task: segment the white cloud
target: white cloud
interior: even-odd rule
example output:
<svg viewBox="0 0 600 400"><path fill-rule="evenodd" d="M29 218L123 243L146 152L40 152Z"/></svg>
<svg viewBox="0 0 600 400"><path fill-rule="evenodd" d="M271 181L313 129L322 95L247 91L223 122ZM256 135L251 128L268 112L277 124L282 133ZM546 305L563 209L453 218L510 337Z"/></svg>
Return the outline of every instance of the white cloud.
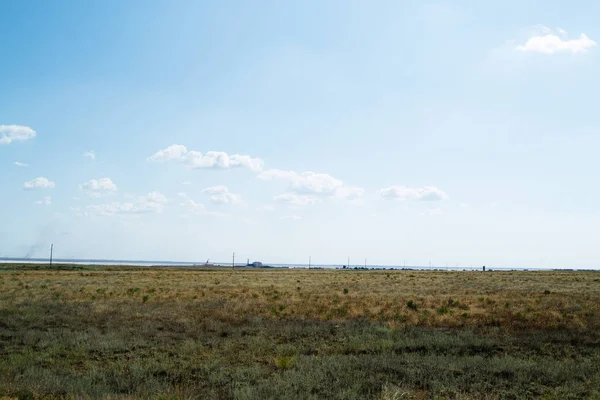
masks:
<svg viewBox="0 0 600 400"><path fill-rule="evenodd" d="M18 162L14 162L14 165L18 167L27 167L30 166L26 163Z"/></svg>
<svg viewBox="0 0 600 400"><path fill-rule="evenodd" d="M89 214L103 216L126 215L128 214L131 215L149 213L156 211L152 207L148 207L128 202L114 202L110 203L96 205L90 205L86 207Z"/></svg>
<svg viewBox="0 0 600 400"><path fill-rule="evenodd" d="M362 198L364 194L365 190L363 188L353 187L344 186L344 187L337 189L334 197L341 199L352 200L357 200Z"/></svg>
<svg viewBox="0 0 600 400"><path fill-rule="evenodd" d="M556 31L541 25L538 29L541 34L529 38L525 44L517 46L516 49L521 52L536 52L546 54L554 54L560 52L571 52L572 54L585 53L590 49L597 46L597 43L586 35L582 33L578 39L569 39L567 33L559 27Z"/></svg>
<svg viewBox="0 0 600 400"><path fill-rule="evenodd" d="M334 195L337 189L343 187L343 182L327 174L317 173L308 171L300 174L294 171L286 171L274 169L262 172L259 176L260 179L267 180L275 180L277 179L290 181L292 191L299 193L305 193L325 195Z"/></svg>
<svg viewBox="0 0 600 400"><path fill-rule="evenodd" d="M468 208L469 206L469 204L463 202L458 205L462 208Z"/></svg>
<svg viewBox="0 0 600 400"><path fill-rule="evenodd" d="M164 204L168 203L168 200L166 196L159 192L154 191L149 193L144 197L140 198L142 202L143 201L160 204Z"/></svg>
<svg viewBox="0 0 600 400"><path fill-rule="evenodd" d="M243 203L242 199L240 195L229 192L228 188L224 186L213 186L202 190L202 193L209 195L212 202L218 204L226 204L237 205Z"/></svg>
<svg viewBox="0 0 600 400"><path fill-rule="evenodd" d="M95 160L96 158L95 152L93 150L91 151L84 152L83 155L82 153L83 157L84 157L88 158L92 160Z"/></svg>
<svg viewBox="0 0 600 400"><path fill-rule="evenodd" d="M45 177L39 177L24 183L24 189L29 189L27 190L36 189L52 189L56 186L54 182L50 181Z"/></svg>
<svg viewBox="0 0 600 400"><path fill-rule="evenodd" d="M32 129L26 126L14 125L0 125L0 144L9 144L15 141L23 141L31 139L36 136L36 132Z"/></svg>
<svg viewBox="0 0 600 400"><path fill-rule="evenodd" d="M301 220L304 219L300 216L296 215L288 215L280 218L280 219L285 220Z"/></svg>
<svg viewBox="0 0 600 400"><path fill-rule="evenodd" d="M118 190L117 186L112 182L110 178L102 178L98 180L93 179L83 184L79 185L79 189L86 191L92 197L96 198L100 197L104 194L114 193Z"/></svg>
<svg viewBox="0 0 600 400"><path fill-rule="evenodd" d="M290 206L298 207L310 205L314 205L320 203L321 200L317 197L311 196L298 195L293 193L288 193L280 195L274 197L274 201L278 203L283 204Z"/></svg>
<svg viewBox="0 0 600 400"><path fill-rule="evenodd" d="M203 204L195 202L194 200L187 198L179 205L185 208L188 212L192 213L196 213L203 214L207 213L206 207Z"/></svg>
<svg viewBox="0 0 600 400"><path fill-rule="evenodd" d="M160 213L163 211L168 200L164 195L158 192L152 192L144 196L139 196L132 201L124 202L114 202L97 205L90 205L86 207L86 215L110 216L121 215L136 215L154 213Z"/></svg>
<svg viewBox="0 0 600 400"><path fill-rule="evenodd" d="M42 200L36 201L35 204L40 205L49 205L52 203L52 199L51 196L45 196Z"/></svg>
<svg viewBox="0 0 600 400"><path fill-rule="evenodd" d="M148 158L148 161L159 162L175 161L183 164L195 169L204 168L216 168L227 169L241 167L249 169L253 171L258 172L262 170L264 162L258 158L253 158L247 155L242 155L236 154L230 155L224 152L210 151L204 154L200 152L189 150L184 145L173 145L159 151Z"/></svg>
<svg viewBox="0 0 600 400"><path fill-rule="evenodd" d="M185 185L190 185L193 184L189 181L184 181L180 184Z"/></svg>
<svg viewBox="0 0 600 400"><path fill-rule="evenodd" d="M188 197L186 193L177 193L183 200L179 205L184 208L188 214L212 215L213 216L226 216L226 214L215 212L208 211L204 205L195 201Z"/></svg>
<svg viewBox="0 0 600 400"><path fill-rule="evenodd" d="M428 186L421 188L408 188L404 186L393 186L382 190L379 192L383 199L388 200L402 200L425 201L439 201L448 199L448 196L442 191L435 187Z"/></svg>
<svg viewBox="0 0 600 400"><path fill-rule="evenodd" d="M433 216L441 215L443 214L443 210L439 208L435 208L433 209L429 209L423 214Z"/></svg>
<svg viewBox="0 0 600 400"><path fill-rule="evenodd" d="M353 200L360 197L364 194L364 190L360 188L345 186L342 181L324 173L315 173L310 171L299 173L292 171L288 171L273 169L261 172L258 177L264 180L282 180L290 182L290 191L299 194L318 195L338 198L343 199Z"/></svg>
<svg viewBox="0 0 600 400"><path fill-rule="evenodd" d="M172 160L181 160L185 155L188 152L186 147L182 145L173 145L159 151L150 157L149 156L148 161L158 162L162 162Z"/></svg>

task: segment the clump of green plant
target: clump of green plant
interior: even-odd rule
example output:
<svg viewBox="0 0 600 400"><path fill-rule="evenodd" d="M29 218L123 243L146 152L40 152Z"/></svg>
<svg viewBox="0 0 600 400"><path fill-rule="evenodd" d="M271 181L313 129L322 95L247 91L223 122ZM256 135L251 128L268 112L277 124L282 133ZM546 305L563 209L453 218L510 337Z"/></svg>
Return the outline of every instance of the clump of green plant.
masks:
<svg viewBox="0 0 600 400"><path fill-rule="evenodd" d="M135 287L137 288L131 288L127 289L127 293L128 295L132 295L140 291L142 289Z"/></svg>
<svg viewBox="0 0 600 400"><path fill-rule="evenodd" d="M449 299L447 303L447 306L453 308L458 308L464 310L468 310L469 308L470 307L466 304L459 302L461 301L456 301L452 299Z"/></svg>
<svg viewBox="0 0 600 400"><path fill-rule="evenodd" d="M149 296L148 295L144 295L142 298L143 303L145 303L149 300Z"/></svg>
<svg viewBox="0 0 600 400"><path fill-rule="evenodd" d="M436 309L436 312L440 315L448 314L450 312L450 308L448 306L442 305Z"/></svg>
<svg viewBox="0 0 600 400"><path fill-rule="evenodd" d="M296 358L293 356L282 356L274 358L274 362L275 366L279 369L289 369L294 363Z"/></svg>
<svg viewBox="0 0 600 400"><path fill-rule="evenodd" d="M34 400L35 398L34 394L31 391L27 390L21 390L16 393L16 398L20 400Z"/></svg>
<svg viewBox="0 0 600 400"><path fill-rule="evenodd" d="M416 311L418 310L418 306L413 300L409 300L407 303L407 308L411 310Z"/></svg>
<svg viewBox="0 0 600 400"><path fill-rule="evenodd" d="M349 292L349 289L348 288L344 288L343 291L343 292L346 296Z"/></svg>

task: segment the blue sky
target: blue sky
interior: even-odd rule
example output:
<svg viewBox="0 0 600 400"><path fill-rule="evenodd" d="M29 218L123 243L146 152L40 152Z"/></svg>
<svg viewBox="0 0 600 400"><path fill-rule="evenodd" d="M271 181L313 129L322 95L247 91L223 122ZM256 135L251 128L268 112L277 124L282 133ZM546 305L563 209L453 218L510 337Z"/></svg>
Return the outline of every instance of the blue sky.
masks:
<svg viewBox="0 0 600 400"><path fill-rule="evenodd" d="M315 263L343 264L348 256L358 263L400 265L433 265L600 268L597 234L600 223L597 152L600 147L599 78L600 3L592 1L555 2L541 1L380 1L228 2L206 1L4 1L0 1L4 29L0 37L0 163L2 173L0 199L0 256L43 256L52 242L58 257L182 260L229 260L234 250L239 257L278 263L304 263L311 255Z"/></svg>

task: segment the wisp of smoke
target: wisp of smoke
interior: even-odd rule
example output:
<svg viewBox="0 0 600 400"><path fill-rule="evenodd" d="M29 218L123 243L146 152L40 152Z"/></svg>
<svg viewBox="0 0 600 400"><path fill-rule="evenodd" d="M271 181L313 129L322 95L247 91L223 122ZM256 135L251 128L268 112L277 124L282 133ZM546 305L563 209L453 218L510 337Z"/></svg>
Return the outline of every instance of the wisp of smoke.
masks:
<svg viewBox="0 0 600 400"><path fill-rule="evenodd" d="M37 240L34 244L30 246L23 258L27 260L31 259L35 254L37 254L42 247L50 246L50 240L49 240L56 229L58 221L54 220L45 225L40 231Z"/></svg>

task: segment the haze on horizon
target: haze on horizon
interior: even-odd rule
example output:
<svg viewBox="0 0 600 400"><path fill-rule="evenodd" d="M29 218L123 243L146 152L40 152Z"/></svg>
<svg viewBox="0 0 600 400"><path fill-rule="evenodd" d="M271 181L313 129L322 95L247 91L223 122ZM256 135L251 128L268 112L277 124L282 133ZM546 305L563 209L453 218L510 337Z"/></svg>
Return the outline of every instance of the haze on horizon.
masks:
<svg viewBox="0 0 600 400"><path fill-rule="evenodd" d="M569 2L521 1L375 1L246 2L134 0L32 2L11 0L0 2L5 28L0 38L0 166L0 257L41 257L54 242L59 258L89 258L195 261L231 259L231 255L274 263L305 263L310 255L317 264L341 264L349 257L376 265L447 265L503 267L599 268L600 189L596 183L600 164L600 114L596 111L599 78L600 3L589 0Z"/></svg>

